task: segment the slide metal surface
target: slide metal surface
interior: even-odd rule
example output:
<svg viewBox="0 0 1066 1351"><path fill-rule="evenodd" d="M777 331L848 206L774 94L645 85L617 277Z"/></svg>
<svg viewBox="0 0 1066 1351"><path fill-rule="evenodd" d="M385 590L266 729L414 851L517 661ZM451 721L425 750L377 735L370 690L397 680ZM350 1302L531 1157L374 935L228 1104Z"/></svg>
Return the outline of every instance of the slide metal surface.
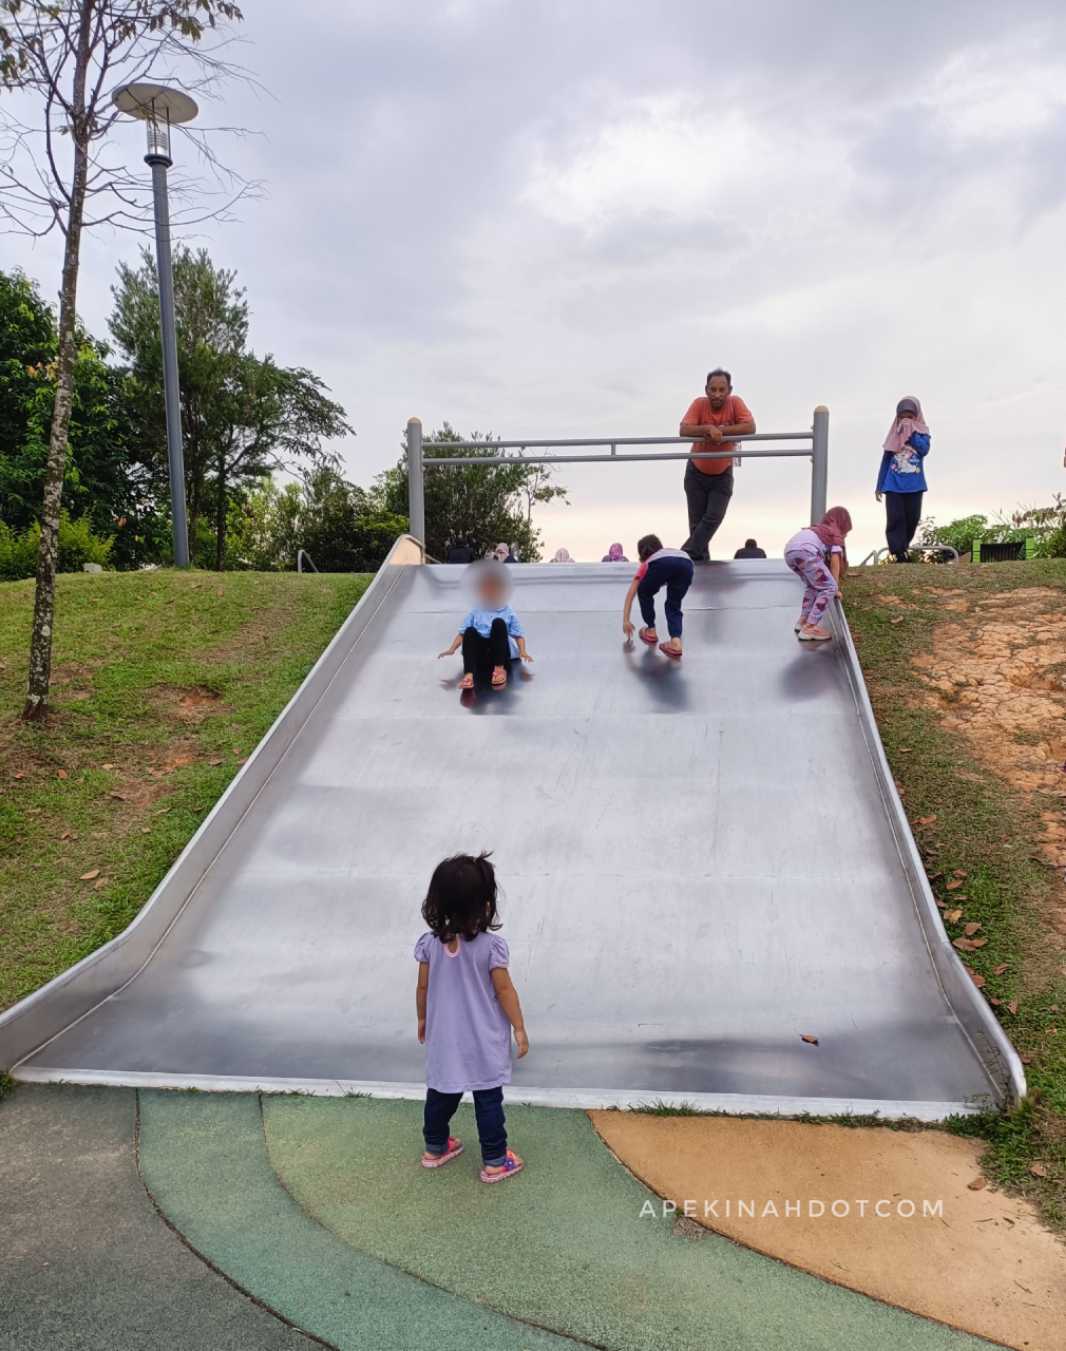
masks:
<svg viewBox="0 0 1066 1351"><path fill-rule="evenodd" d="M424 565L416 542L402 538L337 637L134 923L120 937L0 1017L0 1061L25 1080L422 1095L422 1050L415 1038L413 943L422 929L419 908L432 867L448 853L492 849L502 887L501 912L532 1047L516 1068L511 1096L521 1101L589 1106L678 1100L736 1111L878 1112L931 1119L1023 1095L1022 1064L949 945L890 776L842 612L832 617L837 639L816 649L793 638L799 583L779 560L700 566L686 602L685 657L679 666L640 644L624 650L619 615L631 565L528 565L509 568L534 660L502 694L487 691L465 705L458 694L459 657L437 662L467 605L462 568Z"/></svg>

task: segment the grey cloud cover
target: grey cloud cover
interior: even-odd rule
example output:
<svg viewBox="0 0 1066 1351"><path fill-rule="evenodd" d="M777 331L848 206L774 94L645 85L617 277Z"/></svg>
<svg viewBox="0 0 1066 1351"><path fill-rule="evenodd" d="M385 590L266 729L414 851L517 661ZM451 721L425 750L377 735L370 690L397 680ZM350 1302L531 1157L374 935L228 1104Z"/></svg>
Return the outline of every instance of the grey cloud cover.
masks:
<svg viewBox="0 0 1066 1351"><path fill-rule="evenodd" d="M208 227L205 242L249 287L256 347L319 370L346 405L360 436L347 449L351 474L365 480L393 459L406 416L509 435L670 434L709 365L727 363L765 430L798 428L819 401L833 409L831 494L851 507L863 549L877 543L879 515L871 497L879 444L896 397L911 387L922 396L935 432L929 510L939 517L1044 498L1063 485L1062 347L1066 22L1043 5L893 4L512 3L502 0L387 5L318 0L299 11L276 2L248 6L243 56L271 96L235 89L205 118L261 131L224 151L246 175L268 180L268 197L243 207L241 223ZM574 505L545 516L547 542L598 558L607 541L655 529L675 539L684 527L677 466L567 472ZM803 471L798 464L746 465L722 540L723 551L754 532L775 548L804 515ZM131 239L88 240L82 313L101 329L114 262L134 249ZM15 245L16 260L54 287L55 249Z"/></svg>

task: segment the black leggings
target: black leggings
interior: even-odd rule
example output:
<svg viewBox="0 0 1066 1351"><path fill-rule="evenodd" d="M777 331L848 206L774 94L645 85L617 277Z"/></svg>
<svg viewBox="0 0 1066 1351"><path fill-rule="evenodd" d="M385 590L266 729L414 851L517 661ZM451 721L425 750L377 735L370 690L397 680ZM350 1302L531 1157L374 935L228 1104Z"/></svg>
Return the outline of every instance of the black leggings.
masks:
<svg viewBox="0 0 1066 1351"><path fill-rule="evenodd" d="M920 492L885 492L886 514L886 541L890 551L897 561L907 561L907 553L920 521L924 494Z"/></svg>
<svg viewBox="0 0 1066 1351"><path fill-rule="evenodd" d="M497 618L492 623L489 636L484 638L472 625L463 632L462 649L464 673L487 678L495 667L502 666L509 671L511 666L510 647L507 625L503 619Z"/></svg>

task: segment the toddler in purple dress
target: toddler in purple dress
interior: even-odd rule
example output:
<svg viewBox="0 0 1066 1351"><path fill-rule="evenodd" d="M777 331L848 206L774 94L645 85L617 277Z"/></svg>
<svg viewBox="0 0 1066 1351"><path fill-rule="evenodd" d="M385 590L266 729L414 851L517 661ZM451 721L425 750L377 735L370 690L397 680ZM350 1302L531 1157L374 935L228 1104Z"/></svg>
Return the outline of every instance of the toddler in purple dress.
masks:
<svg viewBox="0 0 1066 1351"><path fill-rule="evenodd" d="M482 1156L481 1180L489 1184L513 1176L523 1168L523 1160L508 1147L503 1106L503 1085L511 1080L511 1029L519 1059L529 1050L520 1003L508 971L509 953L506 941L497 936L497 883L488 854L460 855L442 861L434 871L421 912L430 929L419 938L413 954L419 965L416 995L419 1041L426 1044L426 1094L422 1167L438 1168L463 1152L462 1141L449 1135L449 1125L465 1091L472 1091Z"/></svg>

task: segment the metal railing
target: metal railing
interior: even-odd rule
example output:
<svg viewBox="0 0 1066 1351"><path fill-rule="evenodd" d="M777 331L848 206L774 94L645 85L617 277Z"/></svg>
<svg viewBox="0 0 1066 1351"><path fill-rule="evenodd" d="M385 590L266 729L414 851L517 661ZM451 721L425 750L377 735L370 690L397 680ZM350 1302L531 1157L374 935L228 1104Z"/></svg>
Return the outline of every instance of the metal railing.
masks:
<svg viewBox="0 0 1066 1351"><path fill-rule="evenodd" d="M299 548L297 553L297 557L296 561L298 573L303 573L305 563L310 566L311 570L317 573L319 571L310 556L303 548Z"/></svg>
<svg viewBox="0 0 1066 1351"><path fill-rule="evenodd" d="M959 563L960 556L958 550L948 544L935 542L931 544L912 546L910 551L920 553L940 553L952 555L948 560L949 565ZM865 556L857 566L874 566L878 565L882 557L891 552L886 545L872 551Z"/></svg>
<svg viewBox="0 0 1066 1351"><path fill-rule="evenodd" d="M409 508L409 531L417 540L426 540L424 478L425 468L464 466L493 467L523 463L547 465L579 463L622 463L658 460L687 460L697 453L702 457L742 459L793 457L809 457L812 463L810 508L812 520L819 520L825 513L827 502L828 442L829 409L819 405L814 411L811 429L803 432L757 433L744 437L729 437L715 443L702 438L668 437L548 439L529 439L485 442L467 441L445 443L450 450L517 451L518 455L472 455L424 456L422 420L412 417L407 424L407 448ZM565 455L527 454L530 447L537 450L569 448L586 449L609 446L608 453ZM618 447L675 446L692 447L682 451L618 454ZM808 443L804 448L749 448L751 443L793 441Z"/></svg>

